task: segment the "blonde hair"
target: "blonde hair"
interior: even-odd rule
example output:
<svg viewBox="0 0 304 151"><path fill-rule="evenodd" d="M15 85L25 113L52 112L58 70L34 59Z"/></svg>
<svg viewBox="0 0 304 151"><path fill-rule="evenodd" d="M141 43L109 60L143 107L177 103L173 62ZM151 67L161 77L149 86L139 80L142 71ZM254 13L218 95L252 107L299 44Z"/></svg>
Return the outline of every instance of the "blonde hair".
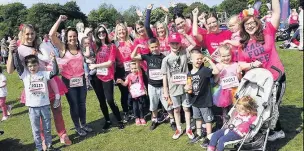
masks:
<svg viewBox="0 0 304 151"><path fill-rule="evenodd" d="M169 31L167 26L166 23L162 22L158 22L160 21L156 22L155 26L156 24L156 33L158 38L159 36L157 30L157 26L160 25L162 25L165 30L166 34L165 33L165 38L167 38L169 34Z"/></svg>
<svg viewBox="0 0 304 151"><path fill-rule="evenodd" d="M118 41L119 40L118 35L118 27L120 27L124 28L126 32L126 36L124 37L125 39L125 41L129 41L130 39L128 29L126 25L122 23L118 23L120 24L117 24L115 28L114 41Z"/></svg>
<svg viewBox="0 0 304 151"><path fill-rule="evenodd" d="M225 45L220 45L218 48L220 55L222 51L229 51L231 54L231 46L227 44L223 44Z"/></svg>
<svg viewBox="0 0 304 151"><path fill-rule="evenodd" d="M240 99L237 103L237 105L239 105L243 107L245 109L249 111L249 114L257 116L255 115L257 115L257 111L258 105L257 105L255 100L251 97L249 96L245 96L241 98Z"/></svg>
<svg viewBox="0 0 304 151"><path fill-rule="evenodd" d="M36 32L33 26L29 24L23 24L22 30L21 30L19 34L20 34L21 45L22 44L26 43L25 42L25 35L26 29L29 29L33 31L35 39L34 37L34 39L33 44L32 44L35 49L39 52L40 52L39 49L39 45L40 45L42 41L37 37Z"/></svg>
<svg viewBox="0 0 304 151"><path fill-rule="evenodd" d="M239 26L241 22L241 20L238 15L234 15L230 17L228 21L228 23L232 22L232 21L237 23Z"/></svg>

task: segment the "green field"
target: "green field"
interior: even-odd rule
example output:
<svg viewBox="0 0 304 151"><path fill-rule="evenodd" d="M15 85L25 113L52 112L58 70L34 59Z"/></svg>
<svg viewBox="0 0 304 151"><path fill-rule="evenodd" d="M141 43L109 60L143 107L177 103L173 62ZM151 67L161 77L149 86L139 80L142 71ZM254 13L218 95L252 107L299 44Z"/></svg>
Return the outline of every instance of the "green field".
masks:
<svg viewBox="0 0 304 151"><path fill-rule="evenodd" d="M104 121L99 107L99 103L93 91L89 91L87 99L87 122L95 131L84 138L80 138L75 134L74 130L70 130L73 126L71 118L69 114L69 107L65 97L62 98L63 111L66 127L72 141L74 145L68 146L63 146L60 142L52 122L52 131L54 147L69 151L144 151L149 150L170 151L203 150L198 144L192 145L188 145L188 137L184 134L179 140L172 140L173 132L168 124L162 124L153 131L149 130L150 120L147 126L135 126L135 124L128 124L124 130L119 130L115 127L106 133L102 133L101 129ZM286 138L275 142L268 145L268 150L299 151L303 151L303 131L297 134L296 129L301 129L303 126L303 52L292 50L279 50L280 55L285 67L287 79L287 89L280 109L282 124L286 133ZM24 105L20 104L18 98L23 87L22 83L18 78L16 72L12 75L6 75L8 79L8 91L7 104L13 105L13 109L11 117L6 121L0 123L0 129L4 130L5 134L0 137L0 151L6 151L10 150L15 151L31 151L35 149L28 114L28 109ZM120 107L120 95L118 89L115 89L115 100ZM116 122L111 114L114 124Z"/></svg>

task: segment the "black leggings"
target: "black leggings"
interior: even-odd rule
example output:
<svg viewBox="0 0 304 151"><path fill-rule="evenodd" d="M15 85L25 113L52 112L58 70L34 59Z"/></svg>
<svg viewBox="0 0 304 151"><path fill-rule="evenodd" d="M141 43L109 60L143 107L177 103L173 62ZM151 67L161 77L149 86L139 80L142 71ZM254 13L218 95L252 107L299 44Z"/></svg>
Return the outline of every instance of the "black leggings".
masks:
<svg viewBox="0 0 304 151"><path fill-rule="evenodd" d="M276 99L277 103L279 101L282 101L283 96L285 92L286 86L286 78L285 74L283 74L281 80L279 81L279 85L277 89L277 94ZM278 131L282 130L282 127L279 118L276 124L276 128L275 126L274 131ZM280 105L281 102L278 104Z"/></svg>
<svg viewBox="0 0 304 151"><path fill-rule="evenodd" d="M295 23L297 24L290 24L288 30L287 28L288 37L290 37L291 31L295 31L294 32L298 29L299 25L300 24Z"/></svg>
<svg viewBox="0 0 304 151"><path fill-rule="evenodd" d="M109 113L107 105L108 102L109 105L110 107L113 112L113 113L118 121L121 121L121 118L118 106L115 104L113 94L114 89L114 85L113 80L106 82L101 81L96 75L92 76L91 84L96 94L99 101L102 112L106 121L110 121ZM107 99L107 103L106 104L106 101Z"/></svg>
<svg viewBox="0 0 304 151"><path fill-rule="evenodd" d="M146 96L142 96L140 97L139 97L135 99L132 98L133 106L133 111L136 118L144 118L144 115L143 106L145 98L144 97Z"/></svg>
<svg viewBox="0 0 304 151"><path fill-rule="evenodd" d="M123 107L123 112L127 113L128 112L131 110L132 106L133 105L129 105L129 92L128 87L126 87L120 84L117 84L118 87L121 93L121 100L120 98L122 109ZM119 78L123 80L125 80L126 74L129 74L125 72L124 68L118 67L116 67L115 78L116 81Z"/></svg>

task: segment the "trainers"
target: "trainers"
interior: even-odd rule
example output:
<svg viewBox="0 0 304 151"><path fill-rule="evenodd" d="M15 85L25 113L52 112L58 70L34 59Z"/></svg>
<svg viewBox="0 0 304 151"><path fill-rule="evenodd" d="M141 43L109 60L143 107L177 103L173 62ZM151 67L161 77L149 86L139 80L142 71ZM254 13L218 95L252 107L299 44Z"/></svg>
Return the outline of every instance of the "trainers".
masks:
<svg viewBox="0 0 304 151"><path fill-rule="evenodd" d="M209 144L210 141L207 137L200 146L203 148L207 148Z"/></svg>
<svg viewBox="0 0 304 151"><path fill-rule="evenodd" d="M86 125L82 127L83 130L87 132L92 132L93 131L92 128L91 128L87 125Z"/></svg>
<svg viewBox="0 0 304 151"><path fill-rule="evenodd" d="M180 129L176 129L175 133L172 138L175 140L179 138L182 134L183 133L181 129L179 130Z"/></svg>
<svg viewBox="0 0 304 151"><path fill-rule="evenodd" d="M146 125L146 122L144 118L141 118L140 121L141 125Z"/></svg>
<svg viewBox="0 0 304 151"><path fill-rule="evenodd" d="M171 129L174 131L178 130L177 129L175 121L174 123L173 121L170 125Z"/></svg>
<svg viewBox="0 0 304 151"><path fill-rule="evenodd" d="M60 143L61 143L68 146L69 145L73 144L72 143L67 134L63 134L60 138Z"/></svg>
<svg viewBox="0 0 304 151"><path fill-rule="evenodd" d="M280 130L282 131L275 131L273 135L268 136L268 141L276 141L274 140L285 138L285 134L284 131Z"/></svg>
<svg viewBox="0 0 304 151"><path fill-rule="evenodd" d="M201 136L195 135L195 137L188 142L191 144L197 143L197 142L202 140L203 137Z"/></svg>
<svg viewBox="0 0 304 151"><path fill-rule="evenodd" d="M86 136L87 134L87 132L80 128L76 128L76 132L77 132L79 136Z"/></svg>
<svg viewBox="0 0 304 151"><path fill-rule="evenodd" d="M11 115L12 105L8 105L7 108L7 115L10 116Z"/></svg>
<svg viewBox="0 0 304 151"><path fill-rule="evenodd" d="M152 121L150 128L150 130L154 130L158 125L158 123L154 121Z"/></svg>
<svg viewBox="0 0 304 151"><path fill-rule="evenodd" d="M191 129L187 129L189 130L186 130L186 134L188 135L189 139L194 139L195 136L194 135Z"/></svg>
<svg viewBox="0 0 304 151"><path fill-rule="evenodd" d="M124 123L122 122L118 122L118 129L124 129L125 127Z"/></svg>
<svg viewBox="0 0 304 151"><path fill-rule="evenodd" d="M141 124L140 119L138 118L135 119L136 126L142 125Z"/></svg>
<svg viewBox="0 0 304 151"><path fill-rule="evenodd" d="M103 127L103 130L106 130L110 128L111 124L111 122L110 121L106 121Z"/></svg>
<svg viewBox="0 0 304 151"><path fill-rule="evenodd" d="M8 116L3 116L1 121L6 121L8 118Z"/></svg>
<svg viewBox="0 0 304 151"><path fill-rule="evenodd" d="M127 123L129 120L130 119L128 113L126 111L123 116L123 123Z"/></svg>

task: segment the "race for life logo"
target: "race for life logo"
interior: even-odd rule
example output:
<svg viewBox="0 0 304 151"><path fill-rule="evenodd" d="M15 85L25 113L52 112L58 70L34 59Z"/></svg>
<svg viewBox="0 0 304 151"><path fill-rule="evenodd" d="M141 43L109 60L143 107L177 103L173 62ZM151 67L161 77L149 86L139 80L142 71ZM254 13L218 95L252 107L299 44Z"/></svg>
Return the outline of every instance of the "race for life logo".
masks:
<svg viewBox="0 0 304 151"><path fill-rule="evenodd" d="M215 43L211 42L210 44L213 49L217 49L219 47L219 43Z"/></svg>
<svg viewBox="0 0 304 151"><path fill-rule="evenodd" d="M264 46L262 44L258 43L250 43L252 44L248 44L245 50L250 58L250 59L254 61L254 60L258 60L263 63L264 62L268 62L270 57L269 53L265 52Z"/></svg>

